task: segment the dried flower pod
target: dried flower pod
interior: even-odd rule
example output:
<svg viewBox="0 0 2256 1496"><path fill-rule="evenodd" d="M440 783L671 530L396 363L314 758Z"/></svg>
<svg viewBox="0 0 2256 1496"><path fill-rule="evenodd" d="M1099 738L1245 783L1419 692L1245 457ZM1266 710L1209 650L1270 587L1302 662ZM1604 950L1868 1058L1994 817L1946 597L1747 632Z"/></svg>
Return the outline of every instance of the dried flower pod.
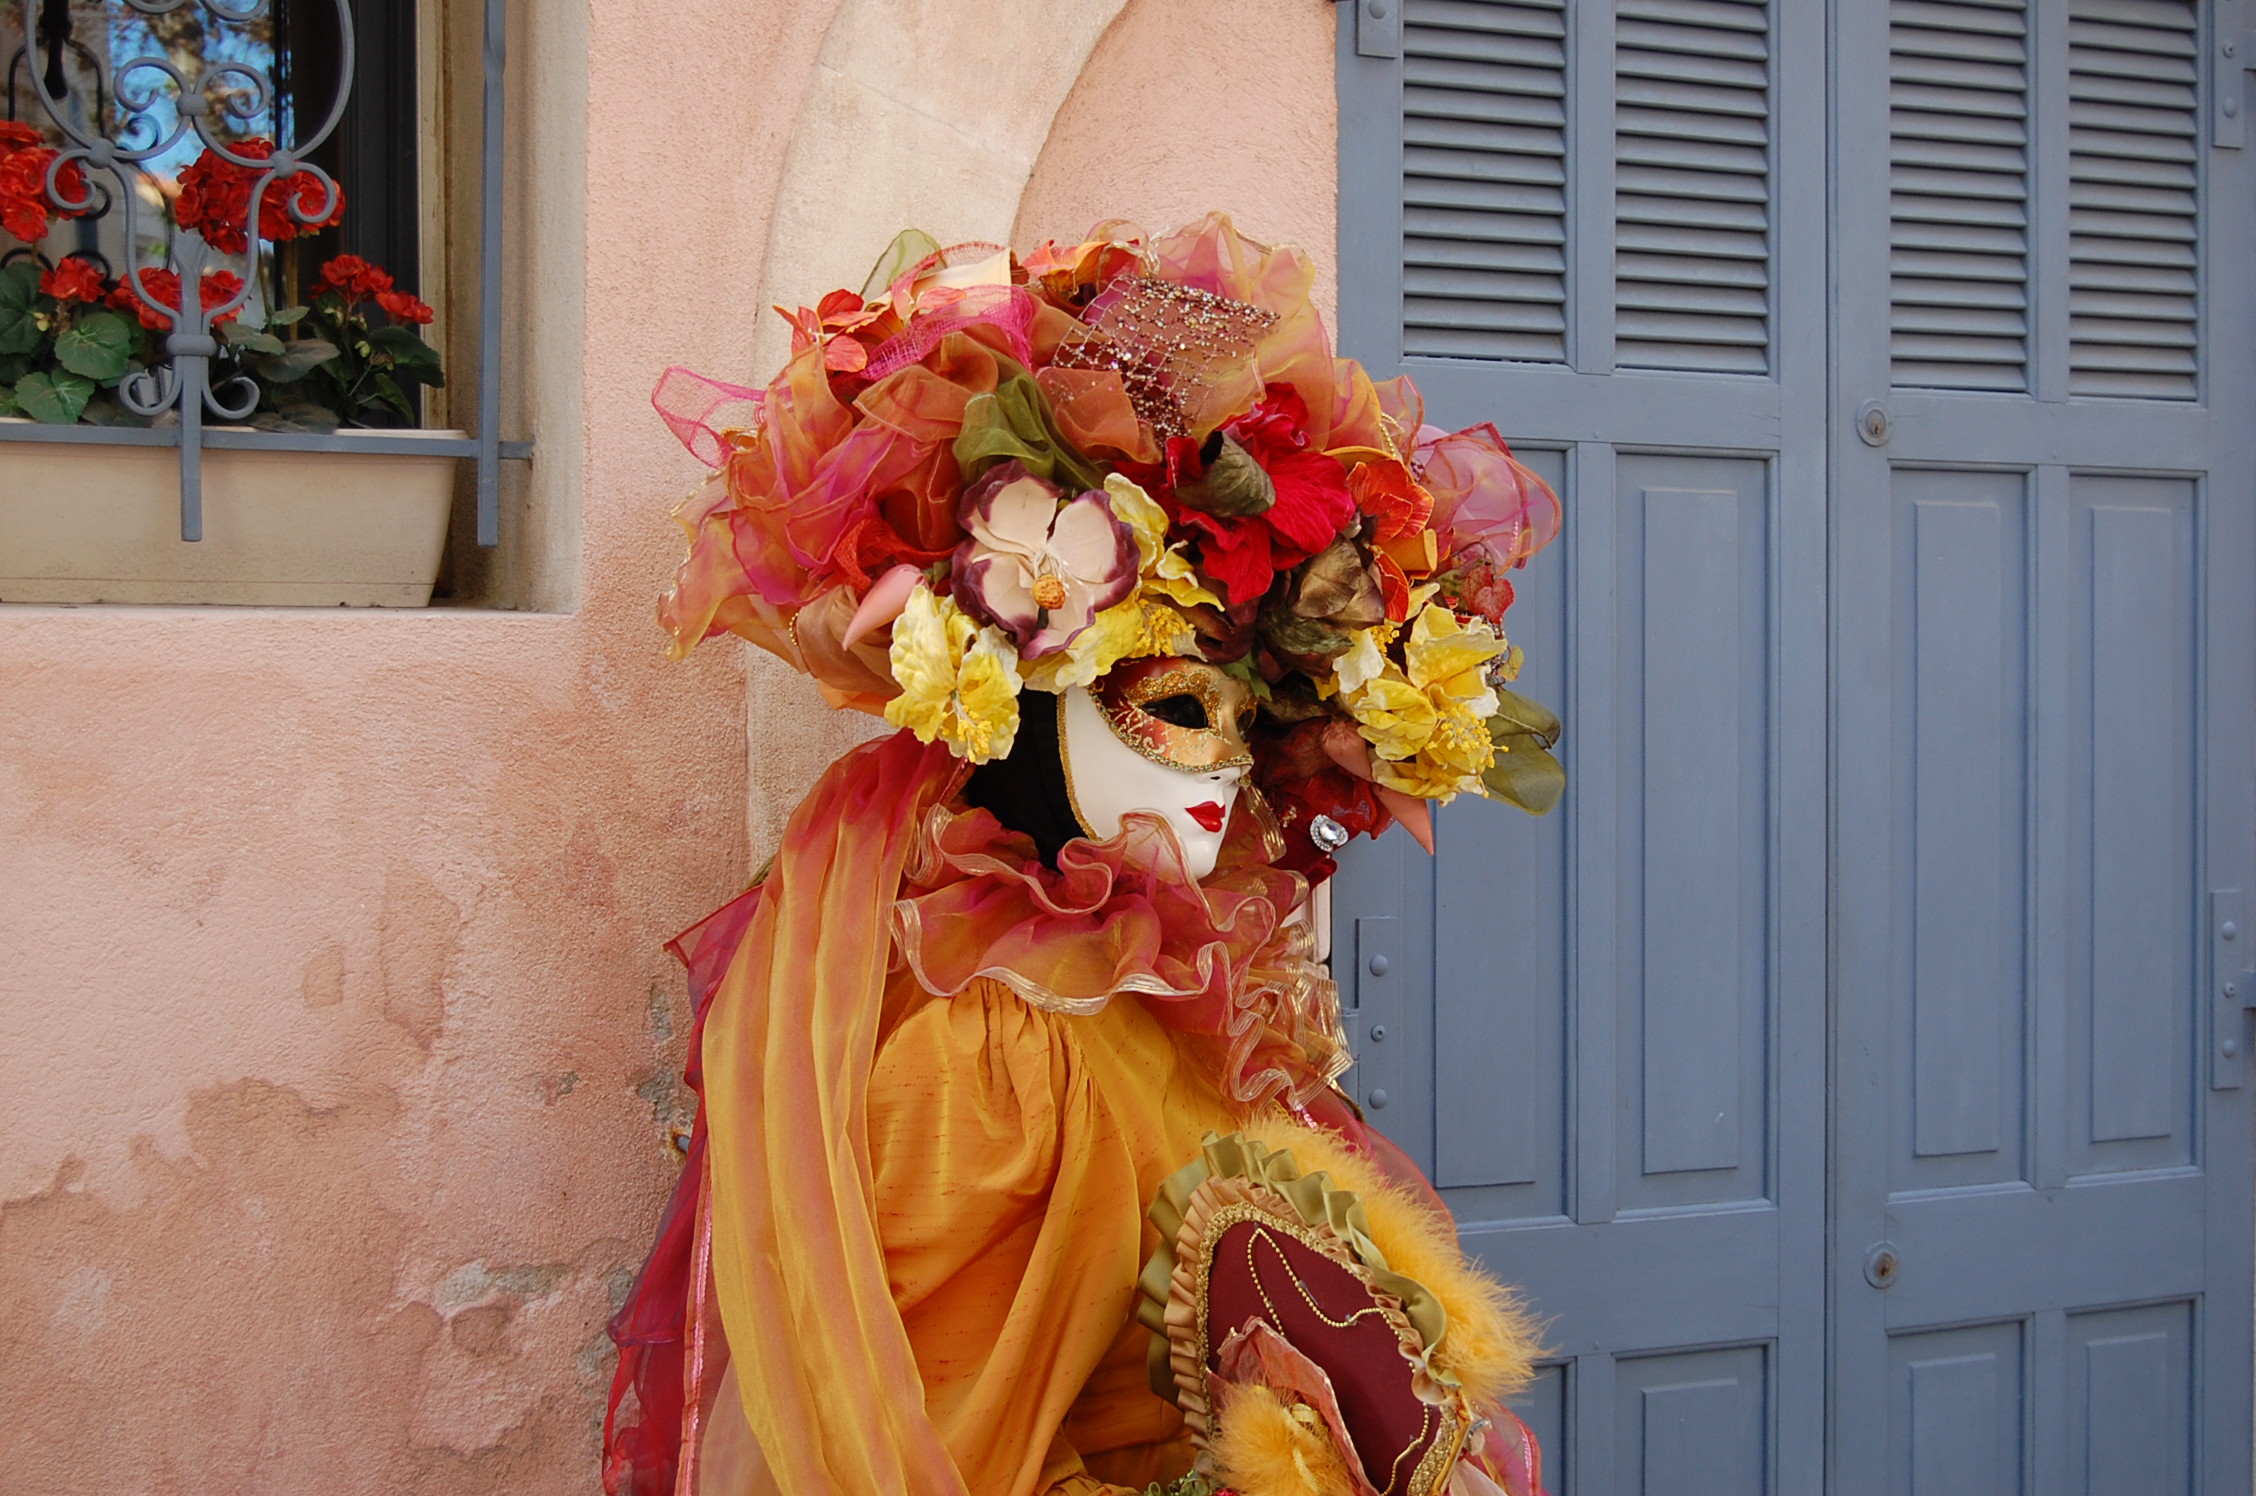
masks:
<svg viewBox="0 0 2256 1496"><path fill-rule="evenodd" d="M1236 439L1219 431L1208 438L1200 453L1205 468L1202 477L1176 488L1176 496L1183 505L1225 518L1259 515L1275 503L1275 490L1269 475Z"/></svg>

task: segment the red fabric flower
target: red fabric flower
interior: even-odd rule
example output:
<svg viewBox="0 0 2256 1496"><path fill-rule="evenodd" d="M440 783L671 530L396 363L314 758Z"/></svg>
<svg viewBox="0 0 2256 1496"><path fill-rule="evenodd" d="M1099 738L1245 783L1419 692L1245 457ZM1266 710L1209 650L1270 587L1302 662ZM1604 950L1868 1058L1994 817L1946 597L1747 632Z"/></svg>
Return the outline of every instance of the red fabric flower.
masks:
<svg viewBox="0 0 2256 1496"><path fill-rule="evenodd" d="M1180 514L1181 523L1200 538L1200 567L1225 589L1231 604L1251 602L1267 591L1276 571L1302 563L1329 545L1353 519L1356 503L1340 462L1318 451L1308 451L1307 409L1300 395L1290 385L1270 384L1254 410L1225 426L1269 475L1276 494L1272 507L1256 516L1224 517L1186 508Z"/></svg>
<svg viewBox="0 0 2256 1496"><path fill-rule="evenodd" d="M109 297L109 304L116 309L134 314L144 328L153 331L167 331L173 326L173 319L150 307L122 278ZM144 270L135 273L142 290L161 305L178 311L181 303L181 288L178 274L168 270ZM201 285L201 303L207 307L222 304L234 298L244 288L241 279L229 272L213 271L206 274ZM237 312L229 311L214 318L215 324L235 320Z"/></svg>
<svg viewBox="0 0 2256 1496"><path fill-rule="evenodd" d="M69 256L41 276L40 291L60 302L100 303L105 293L105 279L100 269L91 261L79 256Z"/></svg>
<svg viewBox="0 0 2256 1496"><path fill-rule="evenodd" d="M1379 835L1392 824L1392 817L1378 798L1372 784L1347 772L1325 751L1321 738L1331 718L1297 724L1280 736L1262 735L1256 738L1254 778L1278 817L1286 849L1276 865L1299 873L1314 883L1330 877L1337 868L1334 858L1312 840L1308 829L1318 815L1328 816L1351 835Z"/></svg>
<svg viewBox="0 0 2256 1496"><path fill-rule="evenodd" d="M0 230L29 245L45 237L52 218L83 216L78 213L52 208L46 193L47 172L59 153L46 145L38 129L21 122L0 120ZM58 184L62 195L74 201L85 197L88 187L80 164L74 161L61 171Z"/></svg>
<svg viewBox="0 0 2256 1496"><path fill-rule="evenodd" d="M319 277L307 293L309 301L324 294L336 294L349 305L370 300L377 300L394 291L394 282L389 273L356 255L340 255L326 262L321 268Z"/></svg>
<svg viewBox="0 0 2256 1496"><path fill-rule="evenodd" d="M410 293L398 291L382 291L374 297L378 304L395 323L430 324L434 317L433 309Z"/></svg>
<svg viewBox="0 0 2256 1496"><path fill-rule="evenodd" d="M178 226L199 232L208 244L226 254L247 252L251 192L265 171L230 160L209 148L182 173L174 213ZM337 224L343 216L343 193L338 189L333 205L329 203L330 187L312 172L300 171L270 183L260 201L258 236L269 242L281 242ZM273 156L273 142L257 136L234 142L229 148L234 155L263 161ZM312 223L302 225L289 209L293 202L307 216L320 215L325 205L332 211Z"/></svg>

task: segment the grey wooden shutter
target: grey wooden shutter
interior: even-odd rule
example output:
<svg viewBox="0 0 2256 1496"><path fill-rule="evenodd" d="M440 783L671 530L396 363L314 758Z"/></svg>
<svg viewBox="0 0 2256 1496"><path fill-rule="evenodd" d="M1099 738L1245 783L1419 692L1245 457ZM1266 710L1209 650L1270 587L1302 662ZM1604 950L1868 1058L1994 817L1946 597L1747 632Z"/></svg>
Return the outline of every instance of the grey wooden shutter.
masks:
<svg viewBox="0 0 2256 1496"><path fill-rule="evenodd" d="M1566 157L1564 0L1495 5L1473 0L1420 0L1405 16L1402 76L1403 350L1406 354L1558 363L1566 358Z"/></svg>
<svg viewBox="0 0 2256 1496"><path fill-rule="evenodd" d="M1890 0L1888 35L1890 339L1894 384L1949 389L2019 391L2028 389L2028 23L2020 0Z"/></svg>
<svg viewBox="0 0 2256 1496"><path fill-rule="evenodd" d="M2070 390L2076 394L2191 399L2197 394L2198 25L2192 0L2074 0L2070 26Z"/></svg>
<svg viewBox="0 0 2256 1496"><path fill-rule="evenodd" d="M1616 19L1615 100L1616 365L1621 367L1762 374L1770 370L1770 101L1768 11L1762 0L1621 0Z"/></svg>

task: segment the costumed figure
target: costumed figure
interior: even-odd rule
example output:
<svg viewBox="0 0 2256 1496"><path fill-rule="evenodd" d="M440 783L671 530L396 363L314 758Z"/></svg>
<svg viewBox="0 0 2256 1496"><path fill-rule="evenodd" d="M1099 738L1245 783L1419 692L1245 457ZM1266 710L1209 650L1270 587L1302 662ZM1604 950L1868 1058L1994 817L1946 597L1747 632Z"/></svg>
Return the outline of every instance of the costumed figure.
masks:
<svg viewBox="0 0 2256 1496"><path fill-rule="evenodd" d="M1308 257L1251 242L1219 216L1155 241L1118 222L1024 255L903 234L865 287L796 312L791 362L763 391L668 372L656 403L714 475L680 510L690 552L660 610L680 652L726 631L809 673L833 705L879 713L899 730L838 760L797 810L760 881L676 941L698 1013L687 1075L702 1105L653 1255L611 1329L622 1353L605 1434L611 1496L1027 1496L1232 1490L1248 1496L1532 1496L1541 1483L1534 1441L1503 1404L1528 1378L1536 1335L1512 1294L1464 1259L1439 1199L1333 1084L1348 1063L1333 986L1316 960L1308 897L1349 837L1401 821L1430 848L1429 806L1471 792L1546 810L1561 790L1551 714L1505 689L1520 661L1501 630L1514 570L1557 531L1558 501L1490 429L1427 426L1415 388L1335 358L1312 303Z"/></svg>

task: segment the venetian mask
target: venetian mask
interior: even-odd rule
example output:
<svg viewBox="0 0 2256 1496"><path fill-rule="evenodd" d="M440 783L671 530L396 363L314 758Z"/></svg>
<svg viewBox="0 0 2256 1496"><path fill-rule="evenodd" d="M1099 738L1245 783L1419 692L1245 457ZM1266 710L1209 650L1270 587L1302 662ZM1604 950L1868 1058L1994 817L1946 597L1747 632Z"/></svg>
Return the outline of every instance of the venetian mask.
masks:
<svg viewBox="0 0 2256 1496"><path fill-rule="evenodd" d="M1245 683L1212 664L1181 658L1155 658L1120 663L1093 688L1073 688L1060 697L1060 738L1069 793L1083 830L1097 841L1118 835L1125 814L1139 810L1160 816L1173 828L1193 877L1204 877L1215 867L1227 822L1252 759L1246 736L1254 703Z"/></svg>

